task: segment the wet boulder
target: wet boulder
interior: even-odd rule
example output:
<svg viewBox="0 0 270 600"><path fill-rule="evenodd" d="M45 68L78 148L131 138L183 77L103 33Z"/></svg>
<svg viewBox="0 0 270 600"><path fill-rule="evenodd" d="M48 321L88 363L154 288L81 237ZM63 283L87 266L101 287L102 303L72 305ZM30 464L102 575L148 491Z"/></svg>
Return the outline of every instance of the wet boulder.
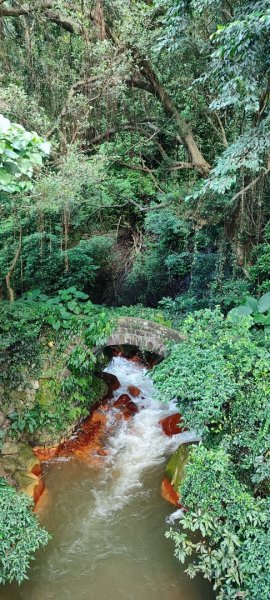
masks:
<svg viewBox="0 0 270 600"><path fill-rule="evenodd" d="M162 482L161 487L161 494L164 499L172 504L177 507L180 508L182 507L179 496L170 482L167 477L165 477Z"/></svg>
<svg viewBox="0 0 270 600"><path fill-rule="evenodd" d="M171 415L160 420L160 422L159 422L162 427L163 431L166 435L170 437L174 435L175 435L187 430L188 429L183 426L183 420L182 416L178 413Z"/></svg>
<svg viewBox="0 0 270 600"><path fill-rule="evenodd" d="M178 507L183 508L180 502L179 489L182 481L184 477L185 467L188 461L191 447L191 444L185 443L187 444L181 444L176 451L171 457L166 467L166 475L162 482L161 491L162 497L171 503Z"/></svg>
<svg viewBox="0 0 270 600"><path fill-rule="evenodd" d="M136 404L133 402L128 394L122 394L114 403L114 407L124 409L129 411L129 412L134 414L138 412L138 408Z"/></svg>
<svg viewBox="0 0 270 600"><path fill-rule="evenodd" d="M130 385L128 388L128 392L129 392L131 396L136 397L138 397L141 393L140 389L137 387L133 385Z"/></svg>
<svg viewBox="0 0 270 600"><path fill-rule="evenodd" d="M191 445L187 443L185 444L181 444L176 451L171 457L166 467L166 476L171 483L171 484L177 492L184 477L185 466L188 462Z"/></svg>
<svg viewBox="0 0 270 600"><path fill-rule="evenodd" d="M114 374L106 372L101 373L101 377L106 384L107 384L109 391L109 393L111 393L115 391L120 387L120 383L118 379Z"/></svg>

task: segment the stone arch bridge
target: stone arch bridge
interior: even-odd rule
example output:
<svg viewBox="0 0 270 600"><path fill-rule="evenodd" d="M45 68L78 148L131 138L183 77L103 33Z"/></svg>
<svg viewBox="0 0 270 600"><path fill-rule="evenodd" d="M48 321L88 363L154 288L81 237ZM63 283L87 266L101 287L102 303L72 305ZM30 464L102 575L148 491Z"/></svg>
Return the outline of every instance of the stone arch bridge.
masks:
<svg viewBox="0 0 270 600"><path fill-rule="evenodd" d="M102 348L97 348L97 351L109 346L116 346L129 345L138 347L139 349L148 351L164 357L166 353L166 344L169 342L180 342L185 340L185 336L179 332L171 328L164 326L152 321L139 318L127 317L120 317L118 320L117 326L107 341L102 344Z"/></svg>

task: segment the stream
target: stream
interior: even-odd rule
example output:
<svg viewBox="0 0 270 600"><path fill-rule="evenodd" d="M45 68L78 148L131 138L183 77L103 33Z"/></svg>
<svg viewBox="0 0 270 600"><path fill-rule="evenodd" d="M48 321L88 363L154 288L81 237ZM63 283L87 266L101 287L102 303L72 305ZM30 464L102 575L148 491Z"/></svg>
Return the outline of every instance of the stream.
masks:
<svg viewBox="0 0 270 600"><path fill-rule="evenodd" d="M153 398L153 385L146 369L141 365L121 357L114 357L105 371L118 376L121 386L115 393L107 415L108 433L104 441L104 454L82 460L75 456L54 458L44 464L44 479L47 490L39 502L37 509L41 522L53 536L47 547L37 552L29 573L29 579L19 587L12 584L0 589L0 600L150 600L214 600L214 595L210 584L202 579L190 580L184 573L184 568L173 555L174 543L163 536L169 527L167 520L176 509L161 497L160 488L166 461L180 443L192 439L192 433L186 432L168 438L159 425L160 418L176 412L173 403L164 406ZM138 407L138 412L128 420L119 419L119 409L112 407L113 403L132 383L142 391L140 395L132 399Z"/></svg>

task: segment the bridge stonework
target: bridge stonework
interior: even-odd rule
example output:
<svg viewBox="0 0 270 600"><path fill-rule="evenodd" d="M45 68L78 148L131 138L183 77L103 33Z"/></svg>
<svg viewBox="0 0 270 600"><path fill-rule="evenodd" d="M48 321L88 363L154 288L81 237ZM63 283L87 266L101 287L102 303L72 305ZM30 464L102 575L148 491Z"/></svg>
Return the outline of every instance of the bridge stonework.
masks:
<svg viewBox="0 0 270 600"><path fill-rule="evenodd" d="M169 341L176 342L182 342L186 337L178 331L151 321L143 319L130 317L120 317L118 320L118 325L112 334L103 345L103 347L128 345L135 346L142 350L152 352L162 357L164 357L166 353L166 346Z"/></svg>

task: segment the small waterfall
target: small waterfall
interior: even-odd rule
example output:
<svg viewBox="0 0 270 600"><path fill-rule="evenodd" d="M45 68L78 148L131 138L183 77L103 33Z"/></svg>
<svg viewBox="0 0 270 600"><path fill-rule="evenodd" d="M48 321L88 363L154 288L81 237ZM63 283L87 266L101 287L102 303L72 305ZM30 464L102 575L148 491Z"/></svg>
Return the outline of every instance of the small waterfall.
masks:
<svg viewBox="0 0 270 600"><path fill-rule="evenodd" d="M104 479L99 489L93 490L95 501L95 517L107 517L125 506L135 494L146 493L143 489L143 476L146 470L163 462L166 453L173 453L182 441L193 441L197 440L192 432L186 432L167 438L159 424L160 419L176 412L175 402L164 405L154 398L154 387L147 369L122 357L114 357L105 371L116 374L122 386L114 394L114 402L122 393L128 393L128 386L134 385L140 389L141 393L138 397L131 399L137 404L138 412L130 420L117 422L115 418L117 410L112 408L110 412L110 419L112 427L112 433L107 442L108 455Z"/></svg>

